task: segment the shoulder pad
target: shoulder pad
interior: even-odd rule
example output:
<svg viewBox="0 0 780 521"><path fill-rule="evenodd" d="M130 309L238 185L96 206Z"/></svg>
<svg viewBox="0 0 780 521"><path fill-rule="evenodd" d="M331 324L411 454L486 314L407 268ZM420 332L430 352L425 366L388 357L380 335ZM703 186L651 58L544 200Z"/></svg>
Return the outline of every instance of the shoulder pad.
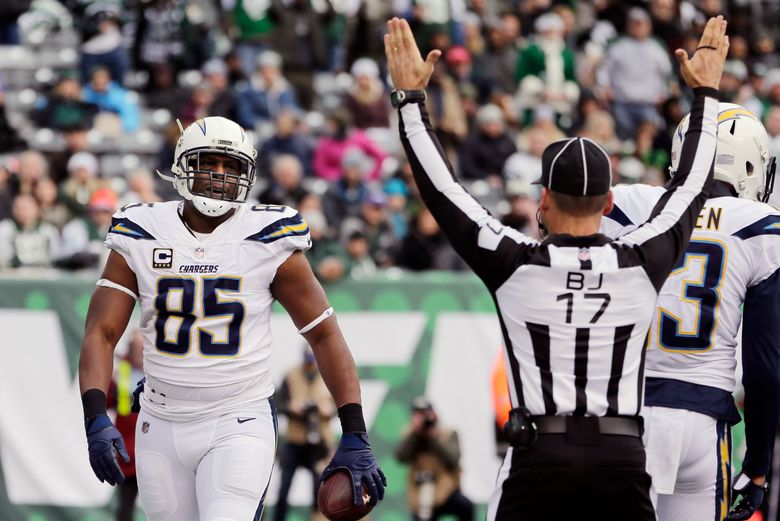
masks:
<svg viewBox="0 0 780 521"><path fill-rule="evenodd" d="M740 239L749 239L761 235L780 235L780 214L776 213L772 213L763 217L733 233L732 235Z"/></svg>
<svg viewBox="0 0 780 521"><path fill-rule="evenodd" d="M108 233L120 235L136 239L142 239L153 240L156 238L140 225L137 221L143 216L145 211L152 207L154 203L134 203L122 207L118 212L113 215L111 226Z"/></svg>
<svg viewBox="0 0 780 521"><path fill-rule="evenodd" d="M271 243L284 238L298 236L305 236L309 234L309 229L307 224L300 214L294 209L286 206L270 205L255 205L250 208L250 212L259 212L258 217L258 225L263 227L258 231L244 238L247 240L256 241L264 243Z"/></svg>

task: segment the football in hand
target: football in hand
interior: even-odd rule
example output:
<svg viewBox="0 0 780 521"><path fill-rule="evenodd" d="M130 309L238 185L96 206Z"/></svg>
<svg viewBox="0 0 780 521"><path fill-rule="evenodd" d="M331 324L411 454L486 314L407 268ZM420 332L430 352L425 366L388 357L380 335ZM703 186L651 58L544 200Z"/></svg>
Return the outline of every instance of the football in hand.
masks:
<svg viewBox="0 0 780 521"><path fill-rule="evenodd" d="M317 505L320 512L331 521L355 521L364 517L373 509L373 505L368 504L371 498L365 485L361 485L362 499L362 505L355 506L353 500L353 487L351 477L347 471L342 470L334 473L321 484L317 496Z"/></svg>

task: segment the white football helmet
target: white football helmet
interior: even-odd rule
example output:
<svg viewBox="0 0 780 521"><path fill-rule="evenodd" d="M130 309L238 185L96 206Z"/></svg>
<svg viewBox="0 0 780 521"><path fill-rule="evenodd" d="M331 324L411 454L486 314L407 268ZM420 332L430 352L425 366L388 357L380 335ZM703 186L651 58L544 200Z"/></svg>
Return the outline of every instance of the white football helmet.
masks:
<svg viewBox="0 0 780 521"><path fill-rule="evenodd" d="M739 197L766 203L772 190L775 172L775 156L769 156L768 136L765 128L757 117L750 111L740 105L729 103L719 103L718 126L718 137L714 173L714 179L724 182L732 186ZM690 115L686 115L678 126L673 137L671 175L678 169L683 139L688 127Z"/></svg>
<svg viewBox="0 0 780 521"><path fill-rule="evenodd" d="M222 117L205 117L194 122L184 129L178 121L181 134L176 146L171 171L173 175L167 175L157 171L162 178L172 182L181 196L192 201L196 209L206 216L217 217L222 215L244 203L255 180L255 166L257 153L253 145L251 137L237 123ZM223 155L238 161L240 168L238 173L221 173L208 170L201 166L201 155ZM195 180L208 180L206 191L193 192ZM215 189L213 184L215 180L223 187Z"/></svg>

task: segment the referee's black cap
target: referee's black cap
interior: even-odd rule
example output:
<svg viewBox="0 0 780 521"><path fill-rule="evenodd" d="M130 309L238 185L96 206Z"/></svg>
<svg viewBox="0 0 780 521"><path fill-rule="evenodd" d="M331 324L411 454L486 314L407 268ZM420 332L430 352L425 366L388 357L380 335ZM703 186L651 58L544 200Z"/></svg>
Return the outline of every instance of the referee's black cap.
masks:
<svg viewBox="0 0 780 521"><path fill-rule="evenodd" d="M605 150L595 142L587 138L576 137L554 142L547 146L542 155L542 177L536 182L554 192L575 196L594 196L606 194L610 190L612 173L610 158Z"/></svg>

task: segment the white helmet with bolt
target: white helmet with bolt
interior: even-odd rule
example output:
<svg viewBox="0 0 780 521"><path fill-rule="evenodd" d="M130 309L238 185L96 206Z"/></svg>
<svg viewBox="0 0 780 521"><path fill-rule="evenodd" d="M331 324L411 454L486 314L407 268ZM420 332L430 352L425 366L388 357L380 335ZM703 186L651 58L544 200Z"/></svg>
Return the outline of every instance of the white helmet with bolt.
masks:
<svg viewBox="0 0 780 521"><path fill-rule="evenodd" d="M255 180L255 165L257 153L252 143L252 139L237 123L222 117L206 117L193 122L185 130L177 119L181 134L176 146L173 164L171 168L172 176L157 172L161 177L173 183L180 195L193 203L196 209L203 214L210 217L218 217L239 206L244 203ZM226 172L222 173L211 171L200 164L202 155L222 155L236 160L240 166L238 173ZM199 179L207 181L207 190L197 193L193 192L194 182ZM213 184L216 179L223 189L214 189Z"/></svg>
<svg viewBox="0 0 780 521"><path fill-rule="evenodd" d="M714 179L731 185L739 197L766 203L772 190L775 171L775 156L769 156L768 136L765 128L757 117L749 110L739 105L731 103L719 103L718 124L718 137L714 173ZM683 139L688 127L690 116L686 115L678 126L673 137L671 175L678 169Z"/></svg>

